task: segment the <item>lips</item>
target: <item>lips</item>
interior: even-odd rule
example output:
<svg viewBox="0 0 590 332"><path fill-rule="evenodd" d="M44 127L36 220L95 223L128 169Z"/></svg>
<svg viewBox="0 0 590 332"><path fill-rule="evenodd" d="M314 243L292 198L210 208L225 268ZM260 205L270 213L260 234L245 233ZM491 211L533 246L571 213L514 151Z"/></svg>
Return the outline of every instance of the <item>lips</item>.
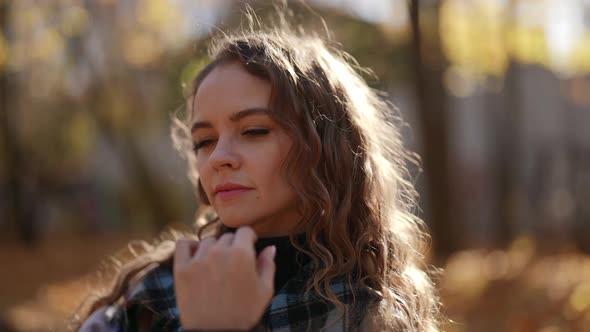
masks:
<svg viewBox="0 0 590 332"><path fill-rule="evenodd" d="M252 190L252 188L238 184L234 183L228 183L230 182L218 185L214 188L215 196L221 199L229 199L237 197L246 192Z"/></svg>

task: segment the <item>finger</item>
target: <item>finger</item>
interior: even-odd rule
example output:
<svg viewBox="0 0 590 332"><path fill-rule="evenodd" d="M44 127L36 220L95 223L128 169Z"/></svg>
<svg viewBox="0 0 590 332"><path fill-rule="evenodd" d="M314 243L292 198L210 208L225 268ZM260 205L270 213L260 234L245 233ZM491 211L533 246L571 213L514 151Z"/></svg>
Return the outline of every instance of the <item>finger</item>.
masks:
<svg viewBox="0 0 590 332"><path fill-rule="evenodd" d="M194 247L199 245L193 240L184 238L176 241L175 246L174 262L174 266L178 267L185 266L192 256L194 252Z"/></svg>
<svg viewBox="0 0 590 332"><path fill-rule="evenodd" d="M234 234L232 233L224 233L217 241L217 245L224 247L228 247L232 245L234 238Z"/></svg>
<svg viewBox="0 0 590 332"><path fill-rule="evenodd" d="M257 262L258 274L262 283L266 289L274 289L274 278L276 267L274 259L276 255L276 248L275 245L266 247L259 255Z"/></svg>
<svg viewBox="0 0 590 332"><path fill-rule="evenodd" d="M251 227L245 226L241 227L236 231L233 243L233 247L239 247L254 252L254 244L256 241L257 237L254 231Z"/></svg>
<svg viewBox="0 0 590 332"><path fill-rule="evenodd" d="M207 255L207 254L211 246L215 244L216 240L212 237L208 237L204 239L199 243L199 246L193 258L193 260L201 260L208 256Z"/></svg>

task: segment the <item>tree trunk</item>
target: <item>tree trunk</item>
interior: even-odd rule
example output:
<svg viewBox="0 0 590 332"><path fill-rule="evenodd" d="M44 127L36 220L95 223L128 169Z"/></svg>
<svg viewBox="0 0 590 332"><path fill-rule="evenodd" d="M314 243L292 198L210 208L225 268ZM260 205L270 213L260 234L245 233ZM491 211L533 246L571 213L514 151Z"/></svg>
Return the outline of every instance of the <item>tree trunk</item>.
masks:
<svg viewBox="0 0 590 332"><path fill-rule="evenodd" d="M15 121L15 119L10 115L14 114L14 106L11 102L14 97L14 81L8 78L9 73L4 69L0 69L0 132L4 145L5 157L3 161L7 177L8 209L7 213L9 226L15 227L21 240L29 245L33 245L38 236L34 226L34 209L28 206L32 200L25 197L27 193L24 187L25 183L31 183L25 178L32 175L27 175L22 152L19 144ZM0 3L0 23L2 27L2 31L7 31L8 17L10 10L10 2L4 1Z"/></svg>
<svg viewBox="0 0 590 332"><path fill-rule="evenodd" d="M458 248L455 226L450 221L450 189L448 179L449 173L448 164L447 109L443 81L444 62L438 39L438 26L437 21L432 25L436 27L436 32L428 35L436 36L437 40L423 40L421 33L419 0L413 0L409 2L412 28L412 46L414 54L414 63L415 87L417 103L418 120L421 126L423 139L422 156L425 170L426 192L429 205L425 207L426 220L429 225L433 240L433 247L436 255L442 258L446 257ZM427 65L424 61L423 45L430 45L428 52L436 52L437 63L433 66ZM436 17L438 21L438 9L440 5L435 3Z"/></svg>

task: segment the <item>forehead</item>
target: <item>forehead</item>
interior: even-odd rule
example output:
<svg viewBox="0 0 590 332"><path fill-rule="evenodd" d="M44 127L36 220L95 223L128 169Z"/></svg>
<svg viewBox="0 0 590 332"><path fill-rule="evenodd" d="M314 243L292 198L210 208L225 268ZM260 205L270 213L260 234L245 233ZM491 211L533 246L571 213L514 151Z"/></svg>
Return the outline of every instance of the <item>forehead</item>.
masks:
<svg viewBox="0 0 590 332"><path fill-rule="evenodd" d="M271 91L271 82L253 75L246 71L242 65L236 62L232 62L225 64L219 65L208 74L202 81L190 103L192 119L212 116L213 115L228 112L236 112L243 109L256 108L266 108L269 106Z"/></svg>

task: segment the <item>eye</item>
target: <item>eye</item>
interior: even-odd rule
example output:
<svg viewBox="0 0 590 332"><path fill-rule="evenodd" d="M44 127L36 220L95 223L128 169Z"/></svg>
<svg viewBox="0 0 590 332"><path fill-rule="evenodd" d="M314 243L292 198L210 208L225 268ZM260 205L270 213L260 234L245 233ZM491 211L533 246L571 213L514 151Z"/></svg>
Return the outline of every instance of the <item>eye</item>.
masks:
<svg viewBox="0 0 590 332"><path fill-rule="evenodd" d="M204 139L196 143L195 141L193 144L193 150L194 152L198 152L198 150L209 145L213 143L214 140L212 139Z"/></svg>
<svg viewBox="0 0 590 332"><path fill-rule="evenodd" d="M261 128L257 128L255 129L249 129L242 132L242 135L251 136L261 136L265 135L269 133L269 130L267 129Z"/></svg>

